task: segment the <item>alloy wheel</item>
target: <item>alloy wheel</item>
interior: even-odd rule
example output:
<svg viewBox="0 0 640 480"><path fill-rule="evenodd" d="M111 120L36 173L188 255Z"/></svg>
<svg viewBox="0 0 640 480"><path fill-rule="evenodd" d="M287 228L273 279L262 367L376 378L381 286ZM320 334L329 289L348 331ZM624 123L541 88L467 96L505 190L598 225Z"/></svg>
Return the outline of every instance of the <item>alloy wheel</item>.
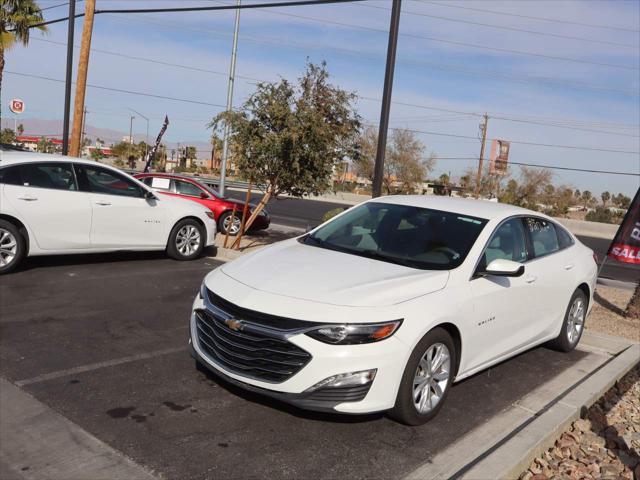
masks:
<svg viewBox="0 0 640 480"><path fill-rule="evenodd" d="M223 221L223 226L225 231L229 232L230 235L235 235L239 232L241 224L241 220L237 217L232 215L228 215Z"/></svg>
<svg viewBox="0 0 640 480"><path fill-rule="evenodd" d="M176 247L180 254L187 256L191 255L196 252L200 245L201 237L199 230L194 225L184 225L178 232L176 236Z"/></svg>
<svg viewBox="0 0 640 480"><path fill-rule="evenodd" d="M18 244L17 240L13 234L8 230L0 227L0 267L4 267L8 265L13 261L16 256L18 252Z"/></svg>
<svg viewBox="0 0 640 480"><path fill-rule="evenodd" d="M413 387L413 399L414 405L417 411L422 414L426 414L434 409L442 399L449 382L451 363L451 356L448 347L441 343L435 343L428 348L419 363L414 376Z"/></svg>
<svg viewBox="0 0 640 480"><path fill-rule="evenodd" d="M576 343L580 337L584 323L585 315L585 303L583 298L579 297L574 300L574 301L569 312L566 327L567 338L570 344Z"/></svg>

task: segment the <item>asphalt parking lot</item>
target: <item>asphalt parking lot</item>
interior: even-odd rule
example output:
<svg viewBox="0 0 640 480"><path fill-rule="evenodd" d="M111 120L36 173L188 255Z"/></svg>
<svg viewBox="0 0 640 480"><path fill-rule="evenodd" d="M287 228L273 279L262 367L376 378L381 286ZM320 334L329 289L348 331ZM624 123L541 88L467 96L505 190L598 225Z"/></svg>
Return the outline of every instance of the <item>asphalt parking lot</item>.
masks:
<svg viewBox="0 0 640 480"><path fill-rule="evenodd" d="M30 259L24 269L0 279L0 375L26 390L33 396L138 463L168 478L319 478L398 478L413 470L460 437L584 357L587 353L578 350L566 355L540 347L455 385L443 410L435 421L416 429L400 425L381 415L349 417L308 413L231 388L196 369L187 349L188 319L191 302L204 275L220 262L207 257L191 262L176 262L158 254L130 254Z"/></svg>

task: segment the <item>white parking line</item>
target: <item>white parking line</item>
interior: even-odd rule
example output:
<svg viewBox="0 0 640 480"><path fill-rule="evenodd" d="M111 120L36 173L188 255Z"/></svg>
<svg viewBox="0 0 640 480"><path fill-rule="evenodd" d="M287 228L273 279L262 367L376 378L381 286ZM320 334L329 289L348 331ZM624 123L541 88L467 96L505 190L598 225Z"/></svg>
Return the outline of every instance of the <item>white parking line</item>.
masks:
<svg viewBox="0 0 640 480"><path fill-rule="evenodd" d="M188 350L186 344L185 346L177 347L149 352L96 363L94 363L40 375L27 379L16 381L13 383L19 387L67 376L91 371L137 361Z"/></svg>

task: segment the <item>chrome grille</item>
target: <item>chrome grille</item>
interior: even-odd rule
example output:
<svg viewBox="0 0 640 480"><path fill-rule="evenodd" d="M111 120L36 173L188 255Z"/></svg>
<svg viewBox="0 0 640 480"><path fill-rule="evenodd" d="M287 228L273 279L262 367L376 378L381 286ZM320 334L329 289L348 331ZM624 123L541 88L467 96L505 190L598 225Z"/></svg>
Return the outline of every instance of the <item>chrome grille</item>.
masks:
<svg viewBox="0 0 640 480"><path fill-rule="evenodd" d="M311 359L311 355L307 352L281 337L269 335L268 331L263 328L252 328L250 323L245 323L246 327L241 331L232 330L224 321L232 316L224 316L222 311L203 310L195 310L198 343L201 349L215 363L232 372L263 381L277 383L285 381L304 367Z"/></svg>

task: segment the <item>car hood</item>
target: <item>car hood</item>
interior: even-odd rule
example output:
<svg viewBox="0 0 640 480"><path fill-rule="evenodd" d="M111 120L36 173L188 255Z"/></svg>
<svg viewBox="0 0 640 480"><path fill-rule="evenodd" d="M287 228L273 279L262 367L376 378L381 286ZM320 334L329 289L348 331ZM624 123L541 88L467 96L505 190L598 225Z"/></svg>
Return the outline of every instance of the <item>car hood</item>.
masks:
<svg viewBox="0 0 640 480"><path fill-rule="evenodd" d="M445 288L449 275L449 271L426 271L303 244L294 239L278 243L241 257L222 266L222 272L237 281L255 289L273 294L322 303L345 306L364 307L387 306L403 302Z"/></svg>

